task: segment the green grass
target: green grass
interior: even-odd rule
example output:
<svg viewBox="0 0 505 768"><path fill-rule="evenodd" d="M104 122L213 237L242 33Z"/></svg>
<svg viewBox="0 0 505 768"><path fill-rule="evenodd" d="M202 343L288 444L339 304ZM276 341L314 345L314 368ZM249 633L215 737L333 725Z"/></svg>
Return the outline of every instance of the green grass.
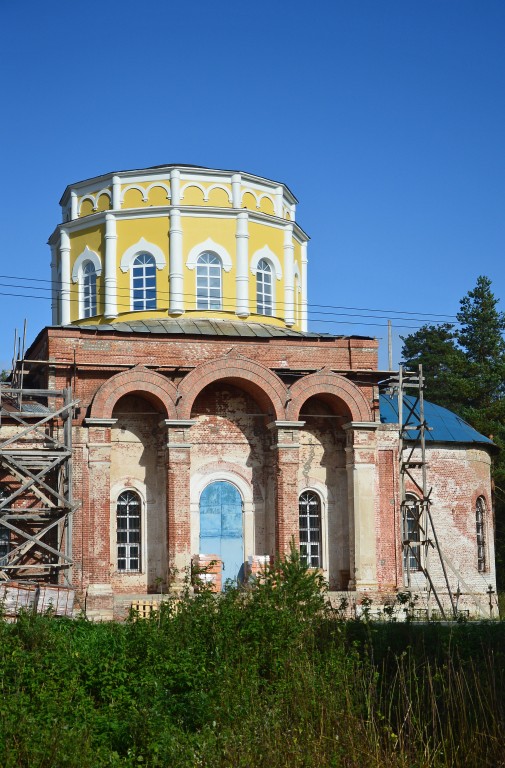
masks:
<svg viewBox="0 0 505 768"><path fill-rule="evenodd" d="M500 622L430 625L339 621L326 607L319 577L305 571L294 557L276 565L256 588L248 592L231 589L218 599L207 593L165 605L160 615L149 620L102 624L25 615L15 624L0 623L0 765L4 768L76 768L118 766L251 768L264 765L272 768L377 766L411 768L505 766L505 625Z"/></svg>

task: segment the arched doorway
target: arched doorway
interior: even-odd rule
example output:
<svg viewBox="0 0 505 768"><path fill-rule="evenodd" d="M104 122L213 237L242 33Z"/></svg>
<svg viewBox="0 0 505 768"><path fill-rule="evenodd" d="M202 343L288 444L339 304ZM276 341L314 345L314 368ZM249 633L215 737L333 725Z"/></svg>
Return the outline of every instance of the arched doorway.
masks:
<svg viewBox="0 0 505 768"><path fill-rule="evenodd" d="M200 554L216 555L223 561L223 585L228 579L236 580L242 578L244 556L242 509L242 499L238 490L232 483L225 481L216 481L207 486L203 491L200 497Z"/></svg>

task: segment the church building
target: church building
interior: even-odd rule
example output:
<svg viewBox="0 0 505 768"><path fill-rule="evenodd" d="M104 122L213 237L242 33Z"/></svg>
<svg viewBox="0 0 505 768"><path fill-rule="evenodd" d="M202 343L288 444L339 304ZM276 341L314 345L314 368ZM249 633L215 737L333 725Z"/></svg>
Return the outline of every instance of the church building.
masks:
<svg viewBox="0 0 505 768"><path fill-rule="evenodd" d="M434 588L448 605L448 589L463 608L485 614L488 587L495 584L490 468L494 445L449 411L426 403L426 467L430 489L429 521L415 512L420 469L412 464L402 499L397 402L378 386L387 374L378 370L378 340L358 335L340 336L311 332L307 322L308 236L297 221L297 201L287 185L248 173L172 165L108 174L69 185L61 198L62 220L50 237L53 294L51 326L42 329L26 354L26 379L31 387L71 388L76 404L72 421L72 488L77 507L72 520L72 584L83 597L89 615L104 619L122 615L134 597L176 589L197 559L209 555L218 562L220 582L242 580L261 563L295 545L308 565L321 570L332 592L343 592L359 602L366 595L381 603L409 587L419 594L419 607Z"/></svg>

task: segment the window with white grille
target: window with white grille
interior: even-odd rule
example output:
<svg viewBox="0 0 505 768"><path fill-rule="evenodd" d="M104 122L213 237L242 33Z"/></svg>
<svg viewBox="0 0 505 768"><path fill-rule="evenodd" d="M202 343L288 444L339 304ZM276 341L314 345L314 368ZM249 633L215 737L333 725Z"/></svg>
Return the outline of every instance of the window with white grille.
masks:
<svg viewBox="0 0 505 768"><path fill-rule="evenodd" d="M273 289L272 268L268 261L261 259L258 264L256 273L257 285L257 313L262 315L273 316Z"/></svg>
<svg viewBox="0 0 505 768"><path fill-rule="evenodd" d="M130 490L125 490L119 496L117 502L116 520L117 534L117 566L119 571L128 572L139 572L141 568L141 500L138 494Z"/></svg>
<svg viewBox="0 0 505 768"><path fill-rule="evenodd" d="M134 260L132 268L132 308L136 311L156 309L156 263L154 257L148 253L140 253Z"/></svg>
<svg viewBox="0 0 505 768"><path fill-rule="evenodd" d="M197 289L197 309L210 310L218 310L222 309L222 263L220 258L213 252L204 252L198 258L196 271Z"/></svg>
<svg viewBox="0 0 505 768"><path fill-rule="evenodd" d="M97 315L97 278L95 266L91 261L85 261L82 267L82 306L84 319Z"/></svg>
<svg viewBox="0 0 505 768"><path fill-rule="evenodd" d="M309 567L314 568L322 568L321 537L321 504L319 496L315 492L309 491L304 491L299 498L299 525L300 547L300 554L302 562Z"/></svg>

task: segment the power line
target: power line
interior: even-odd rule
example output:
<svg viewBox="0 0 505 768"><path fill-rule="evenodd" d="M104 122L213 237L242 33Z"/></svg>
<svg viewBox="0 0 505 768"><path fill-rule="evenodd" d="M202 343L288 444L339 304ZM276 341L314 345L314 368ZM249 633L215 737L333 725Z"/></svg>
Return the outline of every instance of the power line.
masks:
<svg viewBox="0 0 505 768"><path fill-rule="evenodd" d="M412 320L416 317L457 319L456 315L437 313L415 312L408 310L397 310L376 308L358 307L349 307L342 305L323 305L315 303L310 303L307 307L322 309L344 310L348 310L352 312L377 312L384 313L387 319L390 314L413 316L408 318L400 317L397 319L407 319ZM53 286L60 287L64 285L71 289L76 287L77 283L72 282L53 281L49 279L33 278L28 278L20 276L6 275L0 275L0 279L17 280L28 282L48 283L52 288L40 288L40 290L51 291ZM120 295L122 294L129 297L131 293L129 289L117 288L116 293ZM157 296L169 296L169 291L164 291L157 288ZM185 293L181 294L186 298L197 298L196 294ZM350 316L366 317L371 315L353 315L340 312L335 314ZM30 288L30 286L7 285L0 283L5 287L11 287ZM222 296L224 300L236 301L234 297L228 297ZM284 306L284 301L276 301L276 306ZM434 320L432 321L440 323L446 321L440 320ZM317 312L320 314L334 314L334 313Z"/></svg>

